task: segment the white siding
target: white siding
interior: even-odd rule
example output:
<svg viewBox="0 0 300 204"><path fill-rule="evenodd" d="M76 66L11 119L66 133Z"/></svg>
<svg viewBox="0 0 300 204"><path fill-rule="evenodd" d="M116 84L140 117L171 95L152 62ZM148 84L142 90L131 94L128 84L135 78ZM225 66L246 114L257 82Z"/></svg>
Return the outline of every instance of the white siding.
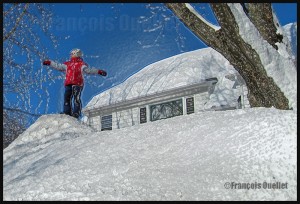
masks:
<svg viewBox="0 0 300 204"><path fill-rule="evenodd" d="M101 130L101 122L100 118L101 120L100 116L97 116L89 118L89 125L99 131Z"/></svg>
<svg viewBox="0 0 300 204"><path fill-rule="evenodd" d="M139 108L131 108L133 109L125 110L121 111L112 113L112 121L113 125L112 128L115 129L119 129L125 127L132 126L138 124L139 124Z"/></svg>
<svg viewBox="0 0 300 204"><path fill-rule="evenodd" d="M183 115L186 115L187 113L187 107L186 104L187 106L186 102L186 98L190 98L188 97L182 97L183 113Z"/></svg>
<svg viewBox="0 0 300 204"><path fill-rule="evenodd" d="M135 107L137 108L133 108L112 113L112 129L121 129L119 128L129 127L138 124L140 124L140 107ZM209 100L209 96L208 92L204 92L202 93L193 95L193 96L182 97L183 103L184 116L186 113L186 98L194 97L194 112L204 111L204 104ZM101 130L101 116L94 116L96 117L91 117L89 121L90 126L94 128L99 131ZM147 106L143 106L147 108L146 109L147 122L150 122L149 118L150 114L150 107L148 104Z"/></svg>
<svg viewBox="0 0 300 204"><path fill-rule="evenodd" d="M237 86L237 90L238 88L241 94L242 100L242 108L250 108L250 106L249 101L247 96L248 94L248 89L246 85L240 85L242 86Z"/></svg>
<svg viewBox="0 0 300 204"><path fill-rule="evenodd" d="M209 97L209 96L208 92L202 92L204 93L196 94L194 96L194 102L195 112L205 111L204 110L204 105L207 101L208 103Z"/></svg>

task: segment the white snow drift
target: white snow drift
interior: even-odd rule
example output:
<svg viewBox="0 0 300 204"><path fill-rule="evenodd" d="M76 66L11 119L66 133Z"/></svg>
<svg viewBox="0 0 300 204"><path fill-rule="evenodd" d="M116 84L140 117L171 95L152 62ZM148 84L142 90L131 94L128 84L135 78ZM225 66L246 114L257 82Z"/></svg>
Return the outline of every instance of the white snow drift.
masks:
<svg viewBox="0 0 300 204"><path fill-rule="evenodd" d="M297 200L297 131L296 126L297 116L296 111L284 111L271 108L254 108L250 109L216 112L212 111L176 117L170 119L153 122L112 131L96 132L68 116L62 115L46 115L42 117L8 147L4 151L3 160L3 192L4 200Z"/></svg>

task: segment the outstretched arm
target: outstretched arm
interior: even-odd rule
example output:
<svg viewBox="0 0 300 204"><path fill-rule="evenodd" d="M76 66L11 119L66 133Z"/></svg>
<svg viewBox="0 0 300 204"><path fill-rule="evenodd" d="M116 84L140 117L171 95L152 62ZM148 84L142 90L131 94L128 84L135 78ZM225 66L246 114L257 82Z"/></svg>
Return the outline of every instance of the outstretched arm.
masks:
<svg viewBox="0 0 300 204"><path fill-rule="evenodd" d="M51 60L45 60L43 63L43 65L49 66L57 70L62 71L66 71L67 66L65 64L61 64L53 61Z"/></svg>
<svg viewBox="0 0 300 204"><path fill-rule="evenodd" d="M85 73L90 74L98 74L104 76L108 75L107 74L106 71L94 68L89 67L85 65L84 64L83 68L82 68Z"/></svg>

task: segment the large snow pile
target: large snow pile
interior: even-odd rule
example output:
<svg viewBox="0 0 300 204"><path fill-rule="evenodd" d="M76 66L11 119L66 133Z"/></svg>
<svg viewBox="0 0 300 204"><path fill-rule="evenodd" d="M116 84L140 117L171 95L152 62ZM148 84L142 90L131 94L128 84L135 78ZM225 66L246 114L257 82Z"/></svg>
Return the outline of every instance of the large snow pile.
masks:
<svg viewBox="0 0 300 204"><path fill-rule="evenodd" d="M211 48L205 48L177 55L149 65L138 72L119 85L107 90L92 98L85 108L88 109L96 108L126 100L156 93L182 86L203 82L208 78L217 77L219 81L216 86L217 93L217 97L212 96L213 100L207 104L207 109L213 106L219 106L223 105L236 106L237 100L241 94L237 89L233 89L234 82L225 77L226 75L237 74L237 72L229 62L219 53Z"/></svg>
<svg viewBox="0 0 300 204"><path fill-rule="evenodd" d="M297 112L293 110L284 111L271 108L252 108L219 112L211 111L186 115L111 131L97 132L66 115L46 115L39 118L34 124L3 151L3 200L297 200Z"/></svg>

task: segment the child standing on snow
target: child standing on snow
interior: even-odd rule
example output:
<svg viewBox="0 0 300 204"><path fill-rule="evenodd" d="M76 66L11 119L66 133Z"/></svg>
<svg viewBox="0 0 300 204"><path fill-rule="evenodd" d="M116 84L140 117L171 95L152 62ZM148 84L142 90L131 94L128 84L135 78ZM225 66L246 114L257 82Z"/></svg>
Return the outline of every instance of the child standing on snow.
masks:
<svg viewBox="0 0 300 204"><path fill-rule="evenodd" d="M75 49L71 50L70 55L70 60L62 64L55 62L51 60L45 60L42 65L50 66L55 69L61 71L66 72L65 81L64 83L65 87L64 100L63 113L78 118L81 114L81 92L83 88L84 82L83 76L83 72L89 74L98 74L103 76L107 75L106 71L97 69L91 68L84 62L82 58L83 54L80 49ZM74 107L73 109L72 101L74 101Z"/></svg>

